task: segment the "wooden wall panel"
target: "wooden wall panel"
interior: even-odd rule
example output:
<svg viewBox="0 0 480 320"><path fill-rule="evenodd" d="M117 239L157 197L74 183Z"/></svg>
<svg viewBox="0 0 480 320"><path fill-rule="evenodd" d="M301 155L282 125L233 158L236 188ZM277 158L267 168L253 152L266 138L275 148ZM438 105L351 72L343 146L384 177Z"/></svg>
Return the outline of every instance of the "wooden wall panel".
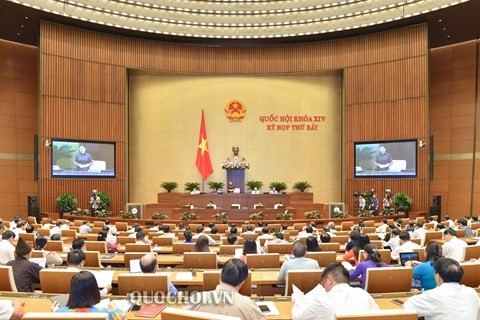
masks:
<svg viewBox="0 0 480 320"><path fill-rule="evenodd" d="M169 44L102 34L51 23L43 22L41 28L42 132L43 137L52 134L62 137L88 138L94 135L96 140L114 140L123 147L117 150L117 165L125 160L124 115L123 111L125 98L125 80L126 69L135 68L186 73L233 74L261 74L306 72L322 70L344 69L346 131L344 132L346 177L344 198L348 206L354 202L350 196L353 191L365 191L369 188L380 190L387 187L395 191L403 191L411 195L415 200L414 210L427 210L425 198L428 191L427 154L419 151L419 179L384 180L380 179L353 179L353 141L372 139L376 140L406 138L424 139L428 137L427 116L427 59L428 53L426 24L358 37L312 44L266 47L213 47ZM84 197L94 188L108 188L112 193L116 208L120 208L126 200L125 193L124 174L100 187L96 180L83 180L78 186L72 181L48 179L48 162L42 165L42 197L47 208L52 208L55 196L72 188ZM66 127L64 122L72 113L81 120L87 119L93 108L101 115L106 115L113 111L112 122L98 129L89 123L84 131Z"/></svg>
<svg viewBox="0 0 480 320"><path fill-rule="evenodd" d="M480 209L480 203L477 198L480 193L480 184L478 184L480 173L479 161L475 161L475 156L478 160L478 148L479 144L475 145L475 139L479 139L474 129L478 128L479 118L475 119L476 105L475 99L476 69L476 59L477 41L467 42L431 50L430 69L431 84L430 89L430 114L429 118L431 134L435 136L434 179L431 183L431 195L442 195L442 215L448 214L455 218L471 214L477 214Z"/></svg>
<svg viewBox="0 0 480 320"><path fill-rule="evenodd" d="M38 195L38 183L34 181L33 170L34 165L33 156L33 146L34 136L37 132L38 114L37 110L38 102L38 48L33 47L7 41L0 40L0 218L8 221L18 215L26 218L28 210L27 205L27 195Z"/></svg>

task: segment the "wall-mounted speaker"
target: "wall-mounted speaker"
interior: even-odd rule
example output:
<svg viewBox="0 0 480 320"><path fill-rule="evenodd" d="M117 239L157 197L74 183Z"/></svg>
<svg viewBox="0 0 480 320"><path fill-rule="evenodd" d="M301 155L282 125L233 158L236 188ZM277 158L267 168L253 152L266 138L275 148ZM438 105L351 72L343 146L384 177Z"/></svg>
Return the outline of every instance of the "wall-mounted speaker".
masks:
<svg viewBox="0 0 480 320"><path fill-rule="evenodd" d="M433 198L433 207L436 207L441 208L441 196L439 195L434 195Z"/></svg>

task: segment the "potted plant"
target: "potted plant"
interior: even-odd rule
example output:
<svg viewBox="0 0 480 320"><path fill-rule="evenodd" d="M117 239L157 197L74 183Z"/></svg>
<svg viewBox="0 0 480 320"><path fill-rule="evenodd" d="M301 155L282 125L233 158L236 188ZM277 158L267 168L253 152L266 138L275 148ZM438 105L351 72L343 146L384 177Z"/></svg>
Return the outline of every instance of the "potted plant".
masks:
<svg viewBox="0 0 480 320"><path fill-rule="evenodd" d="M260 220L260 221L265 219L265 217L263 213L263 211L258 211L260 212L250 214L249 217L250 220Z"/></svg>
<svg viewBox="0 0 480 320"><path fill-rule="evenodd" d="M381 213L380 211L380 215L385 216L390 216L395 214L395 210L391 208L387 208L389 207L386 208L385 207Z"/></svg>
<svg viewBox="0 0 480 320"><path fill-rule="evenodd" d="M296 182L293 186L293 188L299 190L300 192L304 192L306 189L311 188L312 188L312 185L307 181L298 181L300 182Z"/></svg>
<svg viewBox="0 0 480 320"><path fill-rule="evenodd" d="M178 183L177 182L173 182L165 181L161 183L160 186L166 190L169 193L174 190L174 189L178 187Z"/></svg>
<svg viewBox="0 0 480 320"><path fill-rule="evenodd" d="M76 196L72 194L62 194L57 197L56 202L57 200L57 209L60 214L73 211L76 207L78 201Z"/></svg>
<svg viewBox="0 0 480 320"><path fill-rule="evenodd" d="M214 193L217 193L219 189L221 189L226 185L222 182L220 182L210 181L208 184L209 188L213 190Z"/></svg>
<svg viewBox="0 0 480 320"><path fill-rule="evenodd" d="M363 211L359 211L358 216L361 217L370 217L374 216L374 210L372 210L364 209Z"/></svg>
<svg viewBox="0 0 480 320"><path fill-rule="evenodd" d="M109 217L113 214L112 213L111 211L108 211L104 209L102 210L97 210L94 212L95 216L100 217Z"/></svg>
<svg viewBox="0 0 480 320"><path fill-rule="evenodd" d="M393 196L393 204L397 212L403 212L407 215L412 205L412 200L407 194L400 192Z"/></svg>
<svg viewBox="0 0 480 320"><path fill-rule="evenodd" d="M277 216L277 220L292 220L293 218L293 213L289 213L288 210L283 211L285 212L280 212L276 214Z"/></svg>
<svg viewBox="0 0 480 320"><path fill-rule="evenodd" d="M165 220L169 219L169 216L155 212L152 215L152 219L157 220Z"/></svg>
<svg viewBox="0 0 480 320"><path fill-rule="evenodd" d="M277 192L281 193L282 191L287 189L287 187L286 183L282 182L271 182L269 186L271 190L272 189L275 188Z"/></svg>
<svg viewBox="0 0 480 320"><path fill-rule="evenodd" d="M192 211L193 212L184 212L181 217L180 219L186 221L193 221L198 220L198 216Z"/></svg>
<svg viewBox="0 0 480 320"><path fill-rule="evenodd" d="M320 219L323 217L323 214L319 213L318 210L312 210L304 213L306 219L311 219L315 220Z"/></svg>
<svg viewBox="0 0 480 320"><path fill-rule="evenodd" d="M120 215L122 218L129 219L135 219L137 218L137 214L138 212L137 208L132 208L131 211L128 212L120 211Z"/></svg>
<svg viewBox="0 0 480 320"><path fill-rule="evenodd" d="M194 190L199 190L200 188L200 183L196 182L186 182L185 185L185 189L183 190L188 191L190 192Z"/></svg>
<svg viewBox="0 0 480 320"><path fill-rule="evenodd" d="M98 206L98 211L108 211L110 207L111 202L111 198L109 194L104 192L97 192L97 195L100 199L99 208Z"/></svg>
<svg viewBox="0 0 480 320"><path fill-rule="evenodd" d="M226 212L219 212L221 213L216 213L210 217L214 218L215 221L221 221L228 220L228 213Z"/></svg>
<svg viewBox="0 0 480 320"><path fill-rule="evenodd" d="M251 180L246 182L247 187L251 190L254 190L256 187L258 191L259 190L263 187L263 182L261 181L255 180Z"/></svg>
<svg viewBox="0 0 480 320"><path fill-rule="evenodd" d="M333 213L332 217L335 218L347 218L349 216L346 212L342 211L339 207L335 207L333 210Z"/></svg>

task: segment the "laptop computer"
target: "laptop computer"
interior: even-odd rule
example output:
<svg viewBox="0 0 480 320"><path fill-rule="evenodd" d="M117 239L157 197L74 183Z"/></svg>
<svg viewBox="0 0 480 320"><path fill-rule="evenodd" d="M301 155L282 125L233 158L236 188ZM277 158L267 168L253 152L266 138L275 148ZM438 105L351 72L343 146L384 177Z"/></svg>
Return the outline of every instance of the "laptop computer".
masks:
<svg viewBox="0 0 480 320"><path fill-rule="evenodd" d="M400 255L400 261L402 266L405 266L405 262L413 260L420 261L418 252L402 252L398 254Z"/></svg>

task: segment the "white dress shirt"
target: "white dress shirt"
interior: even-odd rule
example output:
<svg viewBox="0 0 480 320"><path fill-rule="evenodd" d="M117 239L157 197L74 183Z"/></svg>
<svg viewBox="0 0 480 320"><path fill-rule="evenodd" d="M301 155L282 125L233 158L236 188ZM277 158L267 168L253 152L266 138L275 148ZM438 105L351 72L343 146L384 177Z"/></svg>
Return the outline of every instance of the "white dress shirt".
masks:
<svg viewBox="0 0 480 320"><path fill-rule="evenodd" d="M61 236L62 232L62 231L60 227L56 226L50 229L50 236L54 235L55 234L60 234Z"/></svg>
<svg viewBox="0 0 480 320"><path fill-rule="evenodd" d="M411 238L416 239L422 239L422 244L424 244L425 236L425 235L427 231L426 229L422 227L423 228L416 228L413 232L411 236Z"/></svg>
<svg viewBox="0 0 480 320"><path fill-rule="evenodd" d="M462 240L461 240L454 236L455 237L452 237L450 241L445 242L442 246L442 253L444 257L450 258L454 259L458 261L462 261L464 257L464 248L468 246L466 242Z"/></svg>
<svg viewBox="0 0 480 320"><path fill-rule="evenodd" d="M375 232L378 233L386 233L387 231L388 226L387 224L383 224L381 225L378 227L377 227Z"/></svg>
<svg viewBox="0 0 480 320"><path fill-rule="evenodd" d="M383 246L390 246L392 252L393 251L400 245L400 239L398 235L394 237L392 235L388 242L383 241Z"/></svg>
<svg viewBox="0 0 480 320"><path fill-rule="evenodd" d="M0 264L6 264L7 262L15 259L14 253L15 251L15 246L9 241L5 239L0 241Z"/></svg>
<svg viewBox="0 0 480 320"><path fill-rule="evenodd" d="M399 253L402 252L413 252L413 249L417 249L422 247L418 244L411 241L408 241L403 244L399 246L394 250L391 252L391 256L392 260L398 260L399 258Z"/></svg>
<svg viewBox="0 0 480 320"><path fill-rule="evenodd" d="M402 306L406 309L415 310L419 317L425 317L425 320L476 320L479 306L479 300L476 290L454 282L445 283L431 290L426 291L419 295L410 297Z"/></svg>
<svg viewBox="0 0 480 320"><path fill-rule="evenodd" d="M297 291L295 287L294 287L292 295L292 302L294 303L292 309L292 320L315 320L319 319L332 320L334 319L334 303L321 284L320 284L306 294Z"/></svg>
<svg viewBox="0 0 480 320"><path fill-rule="evenodd" d="M369 293L363 289L350 287L350 284L337 284L327 293L332 299L334 303L334 310L337 312L351 312L371 310L375 310L379 309L377 304Z"/></svg>

